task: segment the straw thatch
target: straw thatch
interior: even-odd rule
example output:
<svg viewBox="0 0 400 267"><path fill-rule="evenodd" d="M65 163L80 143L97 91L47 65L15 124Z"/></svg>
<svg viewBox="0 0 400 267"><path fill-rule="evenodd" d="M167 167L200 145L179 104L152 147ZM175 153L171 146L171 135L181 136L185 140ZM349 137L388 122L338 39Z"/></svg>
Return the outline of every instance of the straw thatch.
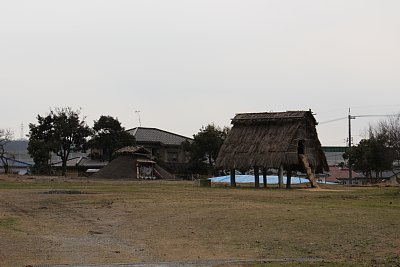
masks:
<svg viewBox="0 0 400 267"><path fill-rule="evenodd" d="M113 160L106 166L93 175L92 178L107 179L137 179L137 168L136 170L137 163L137 159L130 156L122 155L117 157L117 158Z"/></svg>
<svg viewBox="0 0 400 267"><path fill-rule="evenodd" d="M159 179L175 179L175 176L171 174L167 171L161 167L154 161L151 160L151 152L142 146L128 146L120 149L116 151L117 157L113 160L106 166L100 170L92 176L93 178L108 179L138 179L138 171L137 167L143 164L152 165L154 168L154 175Z"/></svg>
<svg viewBox="0 0 400 267"><path fill-rule="evenodd" d="M111 179L115 180L122 179L138 179L137 167L138 163L145 163L154 164L154 175L159 179L175 179L175 176L171 174L167 171L161 167L155 162L149 159L144 158L140 158L130 155L120 155L109 163L108 165L98 171L97 173L93 174L92 178L105 179Z"/></svg>
<svg viewBox="0 0 400 267"><path fill-rule="evenodd" d="M122 148L121 148L116 151L115 153L118 155L146 155L150 156L151 152L142 146L127 146Z"/></svg>
<svg viewBox="0 0 400 267"><path fill-rule="evenodd" d="M252 167L278 168L282 165L286 168L302 171L304 170L299 161L299 152L304 154L307 157L310 164L317 172L321 172L323 169L328 170L327 162L319 141L315 127L317 123L311 111L289 111L287 112L261 113L249 113L237 114L232 121L233 126L230 132L221 148L217 159L216 166L225 169L233 169L246 170Z"/></svg>

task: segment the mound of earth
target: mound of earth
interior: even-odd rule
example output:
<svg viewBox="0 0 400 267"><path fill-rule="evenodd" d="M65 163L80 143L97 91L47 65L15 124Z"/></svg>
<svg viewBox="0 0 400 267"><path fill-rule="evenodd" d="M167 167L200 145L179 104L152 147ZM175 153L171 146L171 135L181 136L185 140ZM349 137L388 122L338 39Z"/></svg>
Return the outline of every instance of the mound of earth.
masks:
<svg viewBox="0 0 400 267"><path fill-rule="evenodd" d="M136 163L137 163L135 158L127 156L120 156L113 160L106 166L101 169L96 173L92 176L93 178L108 179L136 179L137 177Z"/></svg>

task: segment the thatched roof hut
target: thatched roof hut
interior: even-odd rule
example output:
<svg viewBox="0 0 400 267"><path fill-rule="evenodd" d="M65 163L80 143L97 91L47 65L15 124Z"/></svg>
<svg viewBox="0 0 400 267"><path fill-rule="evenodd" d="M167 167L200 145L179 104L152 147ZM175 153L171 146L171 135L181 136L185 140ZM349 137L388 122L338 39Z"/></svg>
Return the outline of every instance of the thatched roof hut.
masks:
<svg viewBox="0 0 400 267"><path fill-rule="evenodd" d="M116 151L117 157L93 176L93 178L110 179L173 179L176 177L171 174L158 165L155 161L151 160L151 152L142 146L128 146L120 149Z"/></svg>
<svg viewBox="0 0 400 267"><path fill-rule="evenodd" d="M304 171L304 167L298 156L301 154L307 157L310 167L317 172L329 169L317 134L316 127L317 123L311 111L289 111L287 112L249 113L237 114L232 121L233 126L220 150L216 163L217 167L228 170L232 169L247 170L252 167L271 168L278 168L282 166L286 169Z"/></svg>

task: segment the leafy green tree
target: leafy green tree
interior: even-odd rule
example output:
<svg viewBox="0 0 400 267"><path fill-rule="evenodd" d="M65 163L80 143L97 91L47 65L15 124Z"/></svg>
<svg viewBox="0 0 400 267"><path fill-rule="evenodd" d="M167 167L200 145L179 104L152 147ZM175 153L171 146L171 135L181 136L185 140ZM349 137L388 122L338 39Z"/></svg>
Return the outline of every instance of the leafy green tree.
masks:
<svg viewBox="0 0 400 267"><path fill-rule="evenodd" d="M0 159L4 168L4 171L7 175L9 172L9 158L13 156L11 155L10 155L5 151L5 147L7 143L11 142L11 141L13 137L13 131L9 129L0 129Z"/></svg>
<svg viewBox="0 0 400 267"><path fill-rule="evenodd" d="M94 121L93 136L88 145L91 148L101 150L101 158L104 160L110 160L116 150L125 146L130 146L135 145L135 138L122 127L120 122L116 119L110 116L101 116L98 121Z"/></svg>
<svg viewBox="0 0 400 267"><path fill-rule="evenodd" d="M354 146L350 152L351 160L350 164L354 165L354 169L363 172L367 177L372 178L372 171L374 171L377 175L383 171L392 169L392 163L395 158L395 154L393 149L385 145L385 140L382 138L372 136L371 138L361 140L357 146ZM347 151L344 156L345 159L348 159L349 154Z"/></svg>
<svg viewBox="0 0 400 267"><path fill-rule="evenodd" d="M72 151L73 152L85 150L87 142L86 138L91 135L91 130L85 123L84 118L80 118L80 110L75 111L68 107L56 108L54 110L50 110L50 113L45 116L38 115L37 118L38 123L29 125L30 130L29 137L28 151L34 160L35 164L46 165L45 162L49 160L50 155L46 157L46 154L54 153L61 158L62 164L62 174L65 175L66 171L67 161Z"/></svg>
<svg viewBox="0 0 400 267"><path fill-rule="evenodd" d="M191 163L195 170L199 171L200 173L207 169L209 174L211 173L213 169L220 149L229 131L228 126L222 129L214 124L210 124L205 127L202 127L199 132L193 136L193 142L189 145L189 149L192 158Z"/></svg>
<svg viewBox="0 0 400 267"><path fill-rule="evenodd" d="M47 145L43 138L42 140L39 139L31 139L28 144L28 153L30 154L34 161L34 165L32 169L33 173L38 174L50 174L50 168L51 150Z"/></svg>

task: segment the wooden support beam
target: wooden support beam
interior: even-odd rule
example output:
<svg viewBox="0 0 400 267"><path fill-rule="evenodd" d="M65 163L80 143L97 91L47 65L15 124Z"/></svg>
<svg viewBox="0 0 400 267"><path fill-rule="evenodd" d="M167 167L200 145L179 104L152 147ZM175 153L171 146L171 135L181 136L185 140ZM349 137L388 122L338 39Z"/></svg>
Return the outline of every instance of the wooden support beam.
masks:
<svg viewBox="0 0 400 267"><path fill-rule="evenodd" d="M236 187L235 171L235 169L231 169L230 174L230 181L231 187Z"/></svg>
<svg viewBox="0 0 400 267"><path fill-rule="evenodd" d="M289 168L287 171L287 178L286 189L291 189L291 184L292 170Z"/></svg>
<svg viewBox="0 0 400 267"><path fill-rule="evenodd" d="M283 166L282 164L279 168L278 173L278 186L279 188L283 188Z"/></svg>
<svg viewBox="0 0 400 267"><path fill-rule="evenodd" d="M263 168L263 187L266 188L267 186L267 172L266 168Z"/></svg>
<svg viewBox="0 0 400 267"><path fill-rule="evenodd" d="M254 171L255 183L255 188L259 188L259 167L254 167Z"/></svg>

